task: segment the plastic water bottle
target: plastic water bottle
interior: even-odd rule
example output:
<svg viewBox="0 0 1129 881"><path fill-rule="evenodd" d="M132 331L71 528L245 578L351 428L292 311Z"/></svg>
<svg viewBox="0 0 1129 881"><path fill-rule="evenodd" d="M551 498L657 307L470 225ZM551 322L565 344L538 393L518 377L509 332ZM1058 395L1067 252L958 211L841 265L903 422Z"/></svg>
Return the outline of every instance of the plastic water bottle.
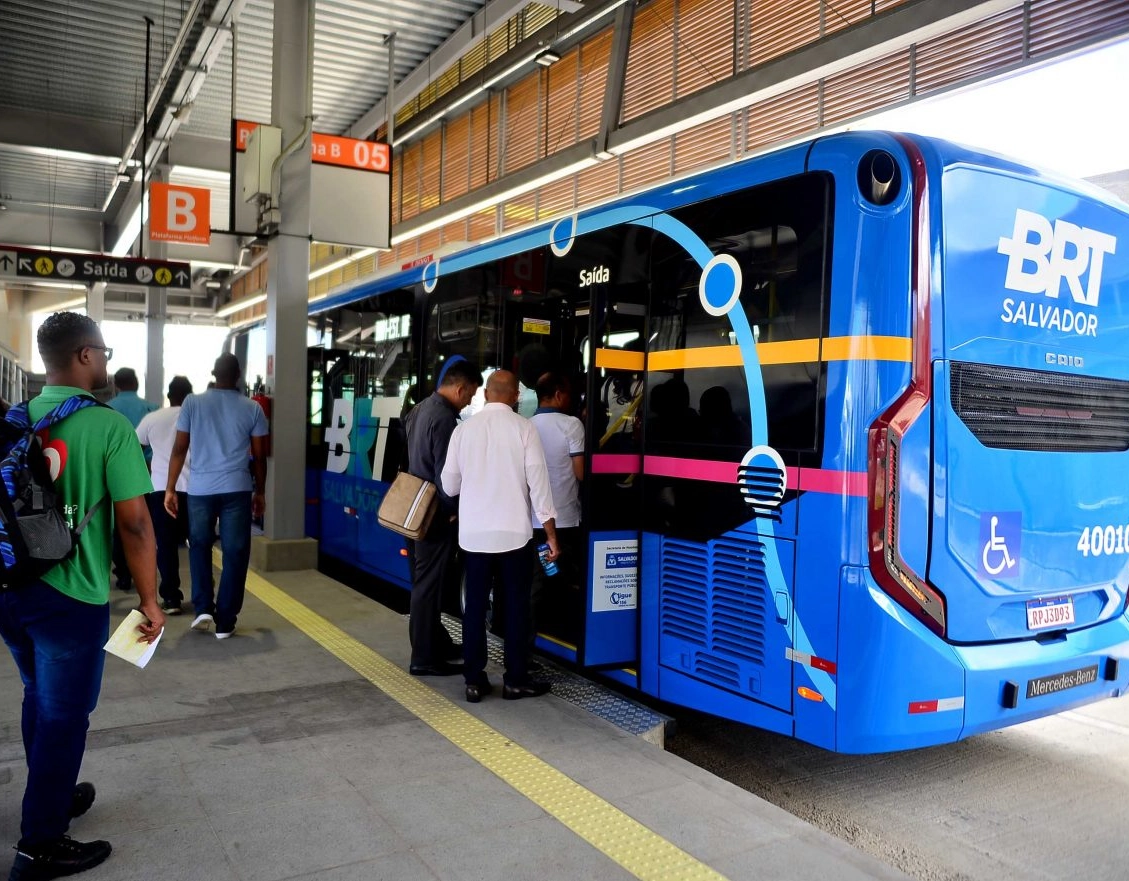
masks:
<svg viewBox="0 0 1129 881"><path fill-rule="evenodd" d="M559 570L555 562L547 560L547 557L550 551L550 546L546 543L542 543L537 549L539 559L546 575L551 576L558 574Z"/></svg>

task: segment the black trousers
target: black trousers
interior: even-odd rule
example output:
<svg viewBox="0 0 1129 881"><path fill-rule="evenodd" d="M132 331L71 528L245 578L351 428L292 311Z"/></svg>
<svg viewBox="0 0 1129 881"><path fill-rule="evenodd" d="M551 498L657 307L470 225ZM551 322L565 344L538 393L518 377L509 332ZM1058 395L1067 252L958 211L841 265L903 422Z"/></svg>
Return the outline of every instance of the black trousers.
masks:
<svg viewBox="0 0 1129 881"><path fill-rule="evenodd" d="M583 527L559 527L556 531L560 555L557 561L558 575L548 577L536 553L536 548L548 540L544 529L535 529L531 543L533 547L530 641L532 647L539 630L575 641L578 634L578 626L582 611L582 603L579 599L587 578Z"/></svg>
<svg viewBox="0 0 1129 881"><path fill-rule="evenodd" d="M478 684L484 680L487 660L486 622L487 599L492 585L500 585L505 611L505 636L504 640L505 684L519 685L528 681L530 609L532 545L528 544L517 549L501 553L480 553L464 551L466 570L466 602L463 624L464 674L466 684Z"/></svg>
<svg viewBox="0 0 1129 881"><path fill-rule="evenodd" d="M174 604L181 604L184 598L181 589L181 581L179 567L179 547L188 540L188 509L186 493L178 493L179 506L177 519L172 518L164 508L164 491L149 493L146 498L155 534L157 553L157 566L160 577L159 592L162 601Z"/></svg>
<svg viewBox="0 0 1129 881"><path fill-rule="evenodd" d="M415 666L436 664L450 658L453 648L453 641L441 622L444 589L450 572L457 544L457 531L452 523L434 524L427 537L414 542L413 555L413 580L410 602L409 635L411 646L411 664ZM435 517L444 516L440 510Z"/></svg>

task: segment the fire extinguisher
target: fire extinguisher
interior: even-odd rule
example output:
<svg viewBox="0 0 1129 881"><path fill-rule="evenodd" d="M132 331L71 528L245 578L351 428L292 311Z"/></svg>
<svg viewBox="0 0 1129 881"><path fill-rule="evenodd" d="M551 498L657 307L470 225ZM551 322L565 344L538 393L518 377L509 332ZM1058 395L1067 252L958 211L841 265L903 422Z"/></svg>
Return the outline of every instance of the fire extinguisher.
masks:
<svg viewBox="0 0 1129 881"><path fill-rule="evenodd" d="M262 409L267 420L269 431L273 431L271 424L272 412L272 397L267 393L265 388L260 381L255 385L251 399L257 403ZM267 456L271 456L271 435L269 432L265 440L265 451Z"/></svg>

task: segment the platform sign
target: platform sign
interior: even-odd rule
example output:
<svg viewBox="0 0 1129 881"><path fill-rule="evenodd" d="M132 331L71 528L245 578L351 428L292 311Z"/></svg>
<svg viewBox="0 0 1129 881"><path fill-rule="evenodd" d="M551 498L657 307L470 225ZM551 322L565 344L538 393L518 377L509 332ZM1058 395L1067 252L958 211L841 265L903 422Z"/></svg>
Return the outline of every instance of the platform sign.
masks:
<svg viewBox="0 0 1129 881"><path fill-rule="evenodd" d="M211 191L206 188L186 186L154 181L150 186L149 234L150 240L205 245L210 244L211 208Z"/></svg>
<svg viewBox="0 0 1129 881"><path fill-rule="evenodd" d="M390 248L392 152L389 144L314 132L311 136L311 158L312 162L310 210L311 236L315 241L349 246L385 249ZM249 137L260 123L234 119L232 154L233 182L242 180L242 164ZM257 206L252 203L242 203L233 197L232 221L236 230L249 231L257 225Z"/></svg>
<svg viewBox="0 0 1129 881"><path fill-rule="evenodd" d="M171 288L189 288L191 284L190 263L117 257L99 254L82 254L0 246L0 276L38 280L61 281L84 284L106 282L118 285L135 285Z"/></svg>

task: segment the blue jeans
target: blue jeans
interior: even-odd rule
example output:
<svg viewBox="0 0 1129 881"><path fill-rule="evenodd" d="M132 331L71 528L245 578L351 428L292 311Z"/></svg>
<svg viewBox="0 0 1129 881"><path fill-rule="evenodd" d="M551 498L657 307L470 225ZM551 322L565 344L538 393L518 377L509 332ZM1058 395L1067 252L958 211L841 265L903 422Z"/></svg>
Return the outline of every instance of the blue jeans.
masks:
<svg viewBox="0 0 1129 881"><path fill-rule="evenodd" d="M504 602L505 616L504 662L505 666L504 682L509 685L519 685L528 682L530 604L533 556L530 544L517 549L501 553L463 552L466 577L466 597L463 621L464 676L467 685L484 682L487 657L486 624L487 599L492 585L501 590L495 592L495 603Z"/></svg>
<svg viewBox="0 0 1129 881"><path fill-rule="evenodd" d="M103 646L109 637L109 606L86 604L67 596L38 580L23 588L0 592L0 635L14 656L24 687L21 727L28 772L22 815L21 844L30 846L56 839L69 828L71 803L85 747L89 716L98 702L104 662Z"/></svg>
<svg viewBox="0 0 1129 881"><path fill-rule="evenodd" d="M190 539L189 555L192 584L192 601L196 615L207 613L214 616L217 633L232 632L243 603L246 577L250 556L252 493L248 491L205 495L187 495ZM217 518L219 525L219 536L223 554L223 565L217 598L215 591L211 554Z"/></svg>

